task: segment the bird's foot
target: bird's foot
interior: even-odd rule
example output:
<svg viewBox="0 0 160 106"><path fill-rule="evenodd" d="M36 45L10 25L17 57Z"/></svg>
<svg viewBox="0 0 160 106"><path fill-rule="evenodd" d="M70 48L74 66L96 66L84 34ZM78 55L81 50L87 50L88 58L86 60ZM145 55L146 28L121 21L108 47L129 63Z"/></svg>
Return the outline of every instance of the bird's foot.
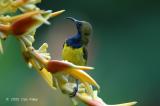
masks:
<svg viewBox="0 0 160 106"><path fill-rule="evenodd" d="M70 94L68 95L72 98L75 97L78 91L79 84L77 79L76 81L76 87L73 88L73 92Z"/></svg>

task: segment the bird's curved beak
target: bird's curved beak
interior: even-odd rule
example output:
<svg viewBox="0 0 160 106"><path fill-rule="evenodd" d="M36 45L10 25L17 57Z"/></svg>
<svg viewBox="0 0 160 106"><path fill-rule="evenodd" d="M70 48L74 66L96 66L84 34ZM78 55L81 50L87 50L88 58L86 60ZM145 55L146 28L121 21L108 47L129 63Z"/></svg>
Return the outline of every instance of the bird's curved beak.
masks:
<svg viewBox="0 0 160 106"><path fill-rule="evenodd" d="M81 21L74 19L76 18L71 17L68 17L64 19L68 19L72 21L73 21L76 26L78 30L79 31L80 31L80 27L82 23Z"/></svg>
<svg viewBox="0 0 160 106"><path fill-rule="evenodd" d="M79 21L72 17L66 17L65 19L71 20L72 21L76 23L77 22Z"/></svg>
<svg viewBox="0 0 160 106"><path fill-rule="evenodd" d="M68 17L64 18L72 21L76 24L77 28L79 24L82 24L80 23L82 22L72 17Z"/></svg>

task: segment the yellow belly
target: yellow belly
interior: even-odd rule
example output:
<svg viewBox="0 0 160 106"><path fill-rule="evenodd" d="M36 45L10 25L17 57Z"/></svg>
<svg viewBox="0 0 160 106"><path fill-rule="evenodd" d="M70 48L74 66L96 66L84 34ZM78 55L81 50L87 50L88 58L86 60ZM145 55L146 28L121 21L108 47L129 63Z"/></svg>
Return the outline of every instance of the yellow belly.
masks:
<svg viewBox="0 0 160 106"><path fill-rule="evenodd" d="M62 52L62 56L63 60L66 60L73 63L77 65L86 65L86 61L83 57L84 53L83 52L83 48L81 48L75 49L77 48L74 49L70 47L69 47L65 44Z"/></svg>

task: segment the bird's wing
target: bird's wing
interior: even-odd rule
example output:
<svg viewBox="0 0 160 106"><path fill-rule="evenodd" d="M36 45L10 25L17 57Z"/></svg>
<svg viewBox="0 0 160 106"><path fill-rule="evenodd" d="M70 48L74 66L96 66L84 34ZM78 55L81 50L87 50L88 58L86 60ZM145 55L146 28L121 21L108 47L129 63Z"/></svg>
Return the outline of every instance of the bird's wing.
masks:
<svg viewBox="0 0 160 106"><path fill-rule="evenodd" d="M83 51L83 57L86 61L86 65L87 64L88 54L88 52L86 48L84 46Z"/></svg>

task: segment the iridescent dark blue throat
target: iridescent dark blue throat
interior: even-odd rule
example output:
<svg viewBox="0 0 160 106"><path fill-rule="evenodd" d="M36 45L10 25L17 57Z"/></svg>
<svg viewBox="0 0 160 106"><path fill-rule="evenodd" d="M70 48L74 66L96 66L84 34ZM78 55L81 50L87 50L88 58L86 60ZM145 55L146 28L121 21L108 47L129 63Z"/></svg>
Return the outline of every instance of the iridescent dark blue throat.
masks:
<svg viewBox="0 0 160 106"><path fill-rule="evenodd" d="M78 48L82 47L81 35L78 33L76 33L78 34L70 38L66 41L67 46L71 46L73 48Z"/></svg>
<svg viewBox="0 0 160 106"><path fill-rule="evenodd" d="M66 43L68 47L69 46L73 48L78 48L82 47L83 43L82 45L82 40L81 31L80 30L82 25L81 22L78 21L76 22L77 32L78 30L77 34L68 39L67 39Z"/></svg>

